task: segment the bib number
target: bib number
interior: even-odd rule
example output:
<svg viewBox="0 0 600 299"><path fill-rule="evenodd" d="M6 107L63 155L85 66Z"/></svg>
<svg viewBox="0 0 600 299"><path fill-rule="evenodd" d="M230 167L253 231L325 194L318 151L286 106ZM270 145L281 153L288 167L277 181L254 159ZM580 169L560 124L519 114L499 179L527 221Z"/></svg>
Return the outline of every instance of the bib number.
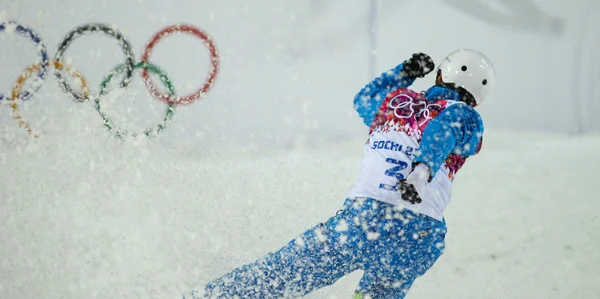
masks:
<svg viewBox="0 0 600 299"><path fill-rule="evenodd" d="M391 158L386 158L386 162L396 165L386 170L385 173L386 176L395 177L396 181L394 185L385 184L381 183L378 188L390 191L399 191L400 187L399 185L400 181L404 179L404 175L400 172L408 167L408 163L403 161Z"/></svg>
<svg viewBox="0 0 600 299"><path fill-rule="evenodd" d="M417 204L422 202L420 197L414 186L403 181L405 176L400 172L408 167L408 163L403 161L398 160L391 158L387 158L386 162L396 165L395 166L386 170L385 173L386 176L394 177L396 180L394 185L383 184L383 183L379 185L379 188L382 189L401 193L402 199L412 204Z"/></svg>

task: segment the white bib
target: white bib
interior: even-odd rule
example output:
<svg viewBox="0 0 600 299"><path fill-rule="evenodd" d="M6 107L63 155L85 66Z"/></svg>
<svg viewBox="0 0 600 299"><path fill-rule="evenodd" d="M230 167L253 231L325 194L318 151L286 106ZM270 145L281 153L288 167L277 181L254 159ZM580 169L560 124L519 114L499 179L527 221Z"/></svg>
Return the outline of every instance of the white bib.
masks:
<svg viewBox="0 0 600 299"><path fill-rule="evenodd" d="M398 95L391 99L384 101L378 115L381 115L379 122L372 125L370 137L364 149L364 156L362 160L357 181L347 195L349 198L358 197L368 197L395 205L399 205L405 208L434 218L441 221L446 207L450 202L452 182L449 168L443 164L430 183L426 184L423 193L419 194L422 200L420 204L412 204L402 199L398 186L399 181L407 177L412 170L412 165L415 154L419 147L419 141L426 124L430 121L428 104L423 104L421 99L414 99L410 91L399 91ZM442 106L437 103L429 104L441 110L457 102L449 101L444 101ZM416 113L420 117L414 117ZM398 108L404 109L399 112Z"/></svg>

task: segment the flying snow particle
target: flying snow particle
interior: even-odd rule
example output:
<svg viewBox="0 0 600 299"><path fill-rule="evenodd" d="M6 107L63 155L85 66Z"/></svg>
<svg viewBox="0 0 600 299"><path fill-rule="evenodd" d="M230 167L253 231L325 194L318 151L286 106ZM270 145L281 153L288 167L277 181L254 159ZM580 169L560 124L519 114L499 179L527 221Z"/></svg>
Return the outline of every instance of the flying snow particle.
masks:
<svg viewBox="0 0 600 299"><path fill-rule="evenodd" d="M380 236L380 234L376 232L367 232L367 239L370 240L377 240Z"/></svg>
<svg viewBox="0 0 600 299"><path fill-rule="evenodd" d="M343 232L348 230L348 225L347 221L342 219L337 225L336 224L335 230L339 232Z"/></svg>
<svg viewBox="0 0 600 299"><path fill-rule="evenodd" d="M463 125L459 122L452 122L450 125L451 127L456 128L461 128L462 126Z"/></svg>
<svg viewBox="0 0 600 299"><path fill-rule="evenodd" d="M316 236L318 240L318 241L323 242L324 242L328 239L327 238L323 233L323 231L322 229L319 229L315 230L315 232Z"/></svg>

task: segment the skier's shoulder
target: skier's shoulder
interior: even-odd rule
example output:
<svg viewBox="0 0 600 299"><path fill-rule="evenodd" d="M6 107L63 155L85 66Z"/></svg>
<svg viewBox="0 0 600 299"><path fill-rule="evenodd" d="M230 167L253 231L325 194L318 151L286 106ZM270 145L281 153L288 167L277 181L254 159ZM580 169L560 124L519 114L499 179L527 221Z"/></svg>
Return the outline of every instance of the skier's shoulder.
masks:
<svg viewBox="0 0 600 299"><path fill-rule="evenodd" d="M404 101L411 101L423 99L423 97L421 93L409 88L397 88L387 93L386 98L389 101L393 99L395 100Z"/></svg>
<svg viewBox="0 0 600 299"><path fill-rule="evenodd" d="M443 100L435 102L443 104L444 108L440 114L440 115L458 122L469 122L477 125L483 128L483 120L479 112L473 107L461 101L449 100Z"/></svg>

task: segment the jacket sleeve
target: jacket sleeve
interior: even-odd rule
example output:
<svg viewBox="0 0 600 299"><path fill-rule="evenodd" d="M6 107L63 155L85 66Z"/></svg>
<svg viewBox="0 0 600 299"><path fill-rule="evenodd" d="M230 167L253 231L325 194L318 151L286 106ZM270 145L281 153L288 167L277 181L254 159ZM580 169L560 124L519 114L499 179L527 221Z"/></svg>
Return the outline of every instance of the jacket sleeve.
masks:
<svg viewBox="0 0 600 299"><path fill-rule="evenodd" d="M447 108L439 115L428 123L423 134L414 162L415 164L424 163L430 167L432 178L450 154L454 153L463 157L467 157L477 154L480 148L484 127L480 115L471 107L465 104L457 104Z"/></svg>
<svg viewBox="0 0 600 299"><path fill-rule="evenodd" d="M367 126L370 126L373 120L385 98L388 93L401 88L406 88L413 84L416 78L409 77L401 73L403 65L403 63L390 70L380 75L364 87L354 98L354 108Z"/></svg>

